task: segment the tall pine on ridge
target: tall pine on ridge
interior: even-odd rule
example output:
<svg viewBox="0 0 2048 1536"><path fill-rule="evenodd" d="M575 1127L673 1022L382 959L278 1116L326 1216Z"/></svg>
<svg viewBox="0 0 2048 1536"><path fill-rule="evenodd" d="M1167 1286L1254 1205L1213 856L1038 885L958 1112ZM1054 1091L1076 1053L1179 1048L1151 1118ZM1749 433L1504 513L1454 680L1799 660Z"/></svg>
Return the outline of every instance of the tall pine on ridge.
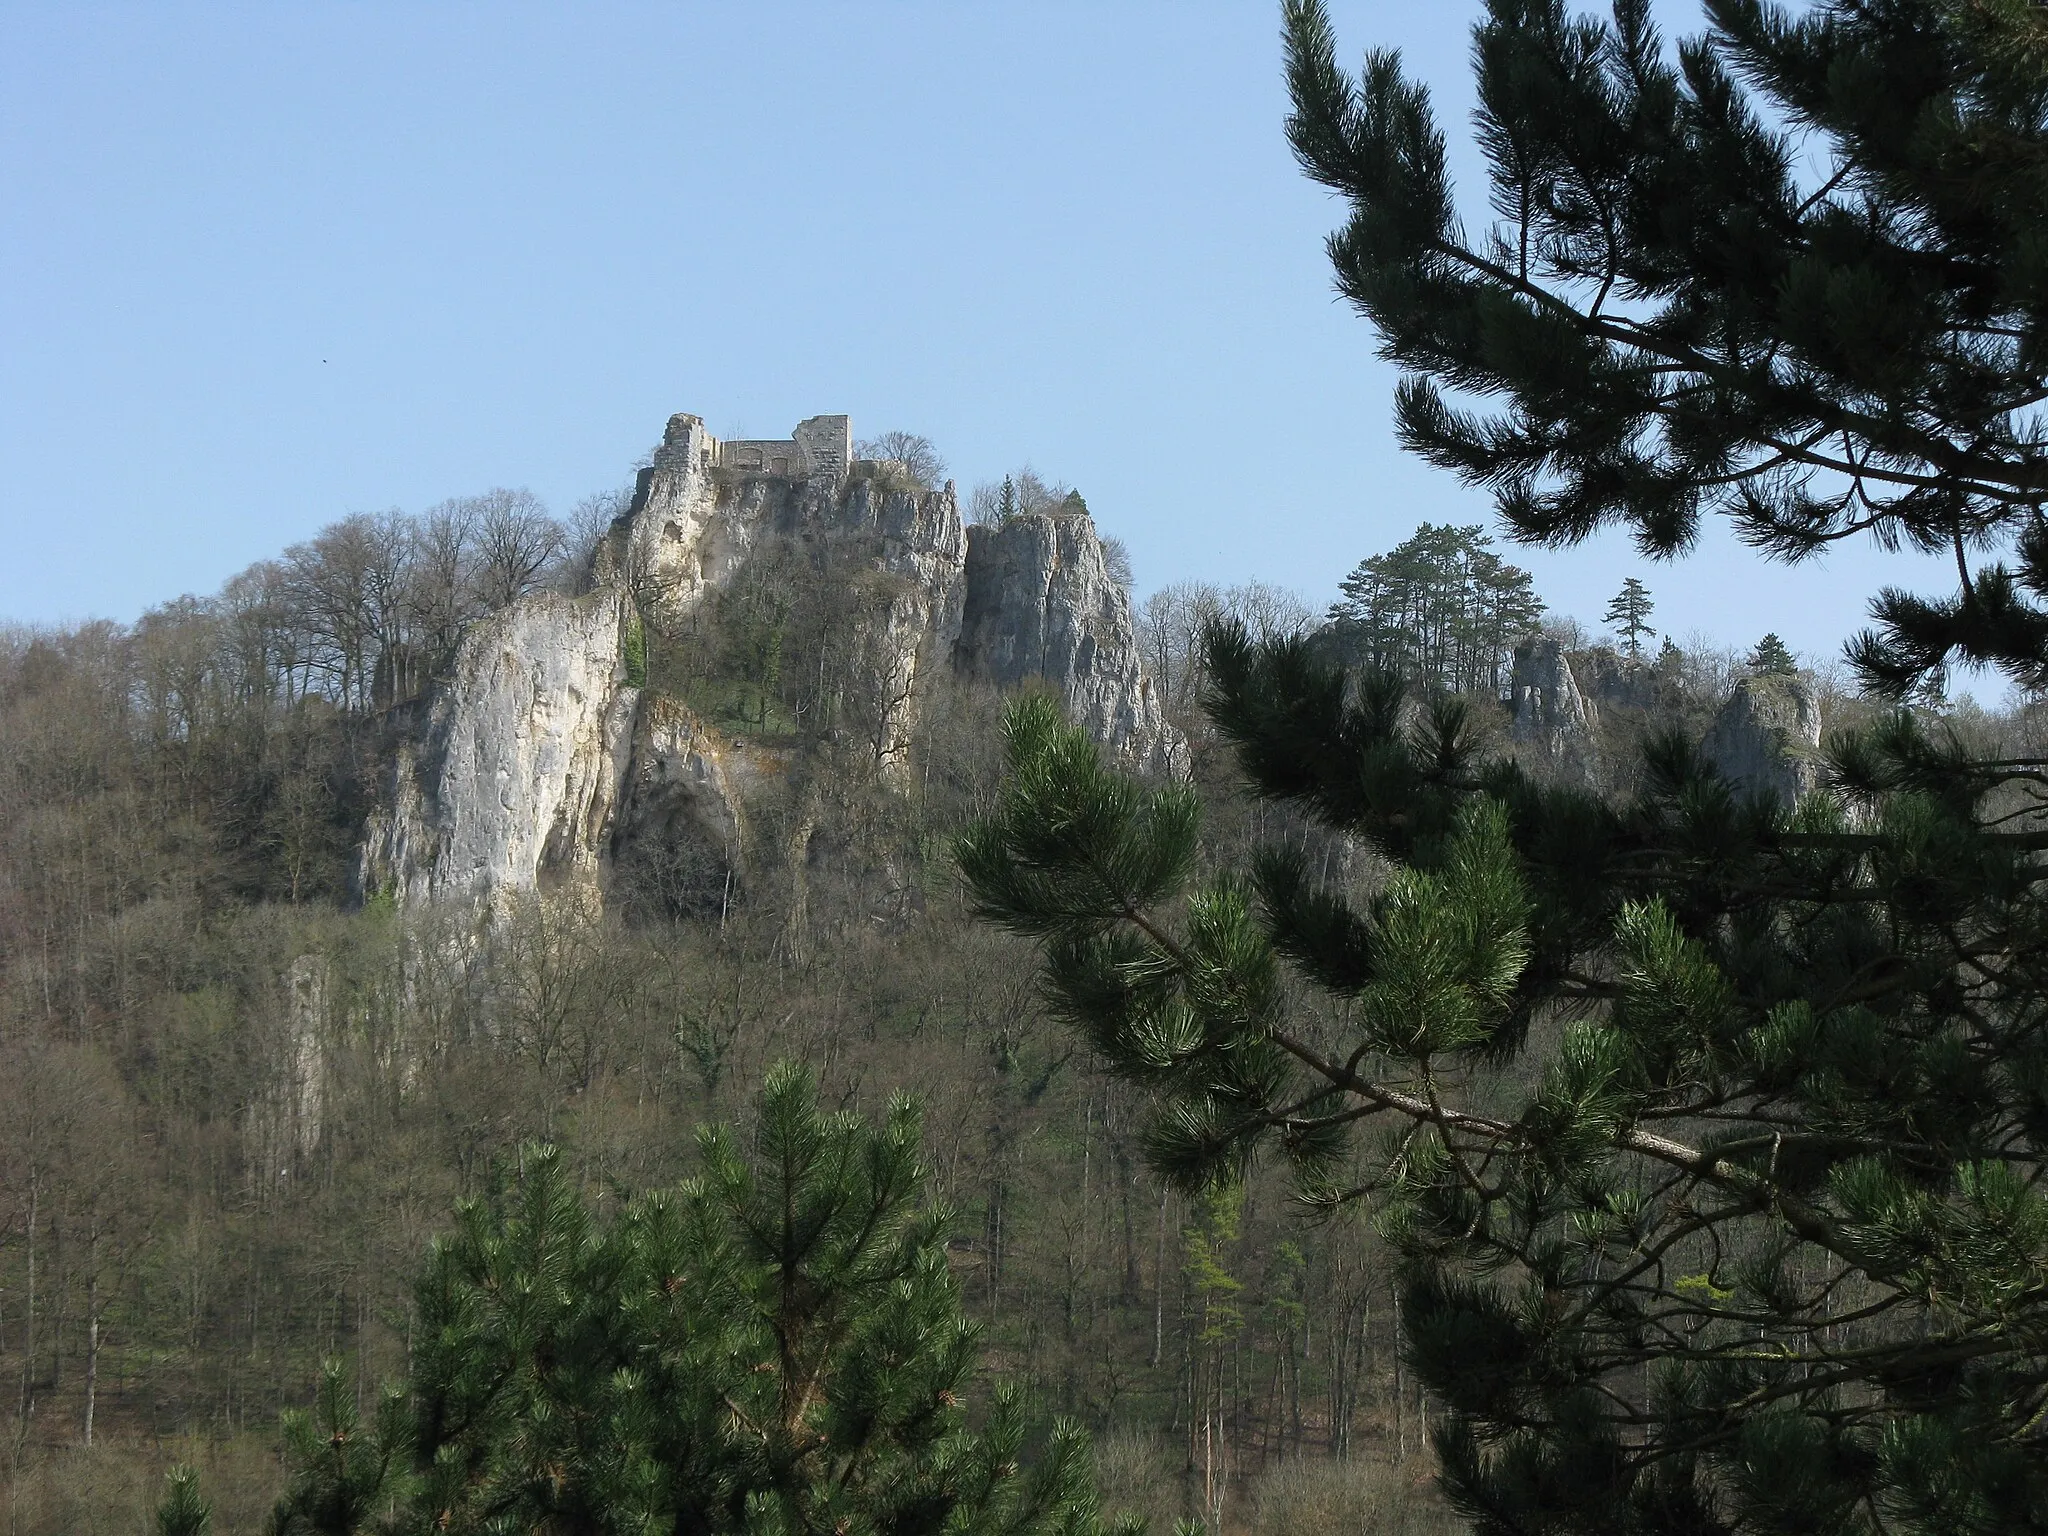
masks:
<svg viewBox="0 0 2048 1536"><path fill-rule="evenodd" d="M1643 641L1657 634L1647 621L1655 606L1646 586L1638 577L1628 577L1622 589L1610 602L1602 618L1613 628L1631 661L1640 661Z"/></svg>
<svg viewBox="0 0 2048 1536"><path fill-rule="evenodd" d="M1531 575L1499 558L1483 528L1423 524L1394 550L1362 560L1340 584L1341 599L1330 608L1331 635L1346 657L1400 674L1417 685L1459 693L1501 693L1510 675L1514 645L1536 630L1545 606L1534 591Z"/></svg>
<svg viewBox="0 0 2048 1536"><path fill-rule="evenodd" d="M1792 808L1738 793L1679 738L1650 742L1635 798L1608 804L1480 757L1459 700L1408 698L1398 676L1338 673L1301 644L1211 633L1212 712L1254 791L1383 852L1395 873L1369 901L1319 883L1298 841L1267 849L1247 871L1204 875L1192 792L1124 781L1041 699L1011 711L1004 797L958 848L981 912L1043 942L1049 995L1116 1071L1153 1091L1152 1158L1191 1189L1234 1179L1257 1157L1286 1159L1312 1205L1369 1204L1399 1251L1407 1357L1445 1411L1434 1433L1446 1492L1480 1532L1977 1533L2048 1530L2048 870L2039 760L1984 760L1904 712L1829 747L1832 788ZM1828 0L1793 15L1752 0L1709 0L1710 32L1667 55L1636 0L1603 25L1542 0L1492 0L1474 38L1494 224L1470 233L1455 218L1442 141L1424 94L1384 52L1347 75L1318 0L1288 0L1290 135L1305 168L1351 204L1330 251L1340 283L1405 372L1396 414L1406 444L1492 493L1521 538L1565 546L1618 522L1651 554L1683 552L1707 515L1725 515L1766 556L1793 560L1854 534L1952 555L1953 594L1881 593L1850 655L1871 688L1904 696L1961 659L2048 683L2048 445L2036 417L2048 370L2048 24L2017 0Z"/></svg>

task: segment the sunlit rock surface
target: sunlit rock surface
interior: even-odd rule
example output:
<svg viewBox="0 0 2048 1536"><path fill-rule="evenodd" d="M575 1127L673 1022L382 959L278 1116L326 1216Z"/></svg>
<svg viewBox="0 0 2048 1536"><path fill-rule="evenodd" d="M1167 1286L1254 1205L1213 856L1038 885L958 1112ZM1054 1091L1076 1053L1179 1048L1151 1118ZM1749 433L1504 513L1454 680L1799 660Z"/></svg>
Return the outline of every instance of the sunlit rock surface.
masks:
<svg viewBox="0 0 2048 1536"><path fill-rule="evenodd" d="M1816 692L1809 681L1796 675L1774 674L1744 678L1718 714L1701 746L1705 756L1724 776L1744 788L1771 794L1790 807L1819 784L1822 714Z"/></svg>
<svg viewBox="0 0 2048 1536"><path fill-rule="evenodd" d="M674 416L630 506L598 549L587 597L534 593L473 625L423 707L421 723L395 748L381 804L368 820L357 866L362 893L413 905L459 897L482 901L565 883L603 889L617 867L644 885L657 864L688 889L659 895L666 905L702 906L750 852L747 796L790 755L723 739L680 703L626 685L625 643L635 624L682 643L705 629L706 606L745 579L804 594L827 617L857 704L841 710L831 735L841 761L862 762L886 783L908 784L912 729L934 679L950 673L1009 687L1040 677L1123 765L1159 774L1185 771L1186 747L1165 722L1136 647L1128 594L1109 576L1093 523L1085 514L1023 515L998 528L963 529L954 489L910 486L896 464L854 461L846 417L810 417L786 440L718 441L696 416Z"/></svg>
<svg viewBox="0 0 2048 1536"><path fill-rule="evenodd" d="M474 624L461 642L451 675L433 692L417 743L401 750L393 764L387 803L369 819L361 860L361 884L366 896L388 892L408 905L457 895L482 898L533 889L552 881L595 879L602 867L627 765L637 693L622 682L623 597L614 587L577 599L537 592Z"/></svg>
<svg viewBox="0 0 2048 1536"><path fill-rule="evenodd" d="M966 598L957 656L961 669L1003 687L1042 678L1065 705L1069 716L1129 766L1161 775L1185 770L1186 747L1166 721L1140 658L1127 593L1109 574L1093 521L1083 512L1019 514L1000 525L970 528L966 560Z"/></svg>

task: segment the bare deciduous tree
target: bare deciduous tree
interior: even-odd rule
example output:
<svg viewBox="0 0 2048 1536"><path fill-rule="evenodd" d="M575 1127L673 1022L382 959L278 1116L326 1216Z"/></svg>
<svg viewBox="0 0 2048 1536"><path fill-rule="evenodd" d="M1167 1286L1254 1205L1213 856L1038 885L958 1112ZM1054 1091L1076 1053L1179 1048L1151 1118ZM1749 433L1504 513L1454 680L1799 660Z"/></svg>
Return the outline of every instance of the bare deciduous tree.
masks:
<svg viewBox="0 0 2048 1536"><path fill-rule="evenodd" d="M859 459L894 462L902 466L904 473L918 488L935 489L945 481L947 469L945 461L929 438L907 431L890 431L859 441L854 448Z"/></svg>
<svg viewBox="0 0 2048 1536"><path fill-rule="evenodd" d="M1110 578L1128 594L1134 586L1134 573L1128 548L1122 539L1112 536L1101 540L1106 571Z"/></svg>
<svg viewBox="0 0 2048 1536"><path fill-rule="evenodd" d="M414 572L410 607L420 650L437 661L453 649L463 624L475 616L476 514L473 500L449 500L432 507L416 520Z"/></svg>
<svg viewBox="0 0 2048 1536"><path fill-rule="evenodd" d="M498 488L472 501L477 553L474 583L479 600L489 609L503 608L544 583L545 574L565 550L566 530L549 515L543 503L528 490Z"/></svg>
<svg viewBox="0 0 2048 1536"><path fill-rule="evenodd" d="M1305 634L1314 622L1314 613L1297 593L1257 580L1226 588L1199 581L1176 582L1151 594L1135 614L1138 637L1148 670L1169 713L1186 729L1198 707L1205 682L1202 637L1206 627L1217 620L1237 620L1262 641Z"/></svg>
<svg viewBox="0 0 2048 1536"><path fill-rule="evenodd" d="M572 511L566 528L564 552L560 565L562 586L573 595L588 590L598 548L618 520L631 510L636 488L629 484L583 498Z"/></svg>
<svg viewBox="0 0 2048 1536"><path fill-rule="evenodd" d="M979 483L969 496L968 521L975 524L999 525L1014 516L1051 512L1071 507L1086 510L1074 489L1064 482L1046 479L1028 465L1009 473L1002 480Z"/></svg>

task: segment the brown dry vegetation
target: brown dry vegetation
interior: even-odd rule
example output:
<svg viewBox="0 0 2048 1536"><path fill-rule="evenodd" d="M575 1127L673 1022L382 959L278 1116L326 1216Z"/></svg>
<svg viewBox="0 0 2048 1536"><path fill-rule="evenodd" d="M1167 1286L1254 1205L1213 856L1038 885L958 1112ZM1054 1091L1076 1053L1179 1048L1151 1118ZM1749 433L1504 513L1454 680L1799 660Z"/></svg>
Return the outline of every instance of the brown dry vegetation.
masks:
<svg viewBox="0 0 2048 1536"><path fill-rule="evenodd" d="M277 1415L309 1399L323 1355L344 1356L368 1383L401 1371L419 1256L454 1207L531 1139L555 1140L598 1200L687 1175L697 1123L735 1114L775 1058L811 1061L835 1098L873 1109L898 1086L921 1094L938 1191L960 1211L954 1253L990 1371L1024 1382L1041 1412L1075 1414L1102 1435L1106 1491L1168 1523L1210 1505L1230 1530L1352 1529L1368 1508L1438 1525L1423 1449L1426 1406L1396 1382L1390 1288L1364 1224L1307 1225L1276 1178L1254 1180L1232 1225L1162 1189L1143 1166L1139 1107L1040 1007L1029 951L967 918L946 841L991 791L996 700L969 687L927 701L910 795L865 780L817 742L784 792L817 818L831 858L803 872L804 922L791 923L792 871L759 865L730 913L625 919L569 892L529 900L495 923L346 902L352 835L395 717L289 681L242 646L257 621L218 602L165 609L137 625L10 637L0 665L0 1531L141 1531L171 1463L201 1466L222 1532L256 1530L278 1486ZM1219 858L1267 830L1200 741Z"/></svg>

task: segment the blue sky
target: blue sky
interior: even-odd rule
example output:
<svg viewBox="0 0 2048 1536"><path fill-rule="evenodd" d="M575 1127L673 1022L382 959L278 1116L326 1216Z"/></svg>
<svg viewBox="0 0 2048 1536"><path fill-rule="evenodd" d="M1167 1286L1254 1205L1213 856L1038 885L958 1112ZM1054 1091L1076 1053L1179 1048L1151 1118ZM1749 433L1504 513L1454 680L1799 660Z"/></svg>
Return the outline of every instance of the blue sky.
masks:
<svg viewBox="0 0 2048 1536"><path fill-rule="evenodd" d="M0 618L37 622L134 614L184 591L201 591L349 511L421 506L495 485L528 486L558 511L623 479L674 410L696 411L721 435L780 435L802 415L848 410L859 434L898 426L930 435L965 489L1023 462L1083 489L1102 526L1129 543L1142 591L1178 578L1274 580L1325 603L1346 569L1428 521L1485 519L1485 501L1399 452L1389 431L1392 372L1375 360L1368 326L1334 299L1320 243L1339 210L1299 175L1284 147L1276 6L1255 0L850 3L117 5L0 3ZM1833 653L1879 583L1906 575L1901 560L1858 548L1785 572L1716 535L1679 565L1649 566L1618 536L1571 553L1521 553L1554 608L1592 621L1627 574L1649 581L1663 628L1745 645L1774 628L1800 651ZM1337 0L1346 54L1393 43L1435 90L1475 207L1479 179L1465 140L1469 4Z"/></svg>

